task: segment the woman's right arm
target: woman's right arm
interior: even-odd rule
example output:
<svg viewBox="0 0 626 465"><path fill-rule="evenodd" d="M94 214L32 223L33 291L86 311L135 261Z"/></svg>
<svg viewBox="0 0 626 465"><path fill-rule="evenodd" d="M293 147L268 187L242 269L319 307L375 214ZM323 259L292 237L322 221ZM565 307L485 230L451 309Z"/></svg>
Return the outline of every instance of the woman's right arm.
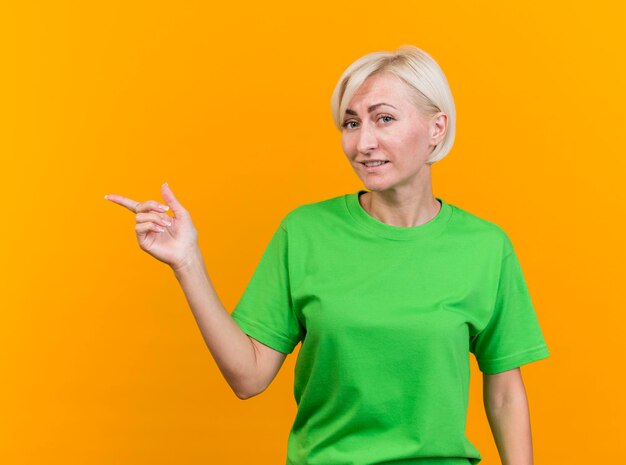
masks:
<svg viewBox="0 0 626 465"><path fill-rule="evenodd" d="M182 288L205 342L225 379L239 398L246 399L261 393L273 380L287 355L262 344L244 333L224 307L213 286L206 270L203 258L198 245L198 234L194 226L189 213L175 197L166 182L161 188L161 194L168 205L152 200L140 202L115 194L105 195L106 199L123 206L136 214L136 223L135 230L140 248L171 267ZM174 214L173 218L165 213L169 208Z"/></svg>
<svg viewBox="0 0 626 465"><path fill-rule="evenodd" d="M243 400L262 393L276 375L285 359L286 355L260 343L244 333L221 303L206 270L201 252L198 250L186 264L172 269L182 288L206 344L223 375L237 396Z"/></svg>

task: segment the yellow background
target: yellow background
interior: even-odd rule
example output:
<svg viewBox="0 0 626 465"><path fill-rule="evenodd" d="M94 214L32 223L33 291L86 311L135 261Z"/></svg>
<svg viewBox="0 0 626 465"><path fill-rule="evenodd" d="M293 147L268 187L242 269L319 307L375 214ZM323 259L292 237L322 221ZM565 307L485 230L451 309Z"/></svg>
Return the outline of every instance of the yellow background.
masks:
<svg viewBox="0 0 626 465"><path fill-rule="evenodd" d="M284 464L287 437L296 408L292 393L293 369L299 345L266 392L245 402L235 397L213 361L171 270L137 247L133 213L102 198L113 192L138 200L160 199L160 185L166 181L194 218L209 274L227 310L232 311L281 217L296 206L358 190L362 185L345 158L330 113L330 95L340 74L352 61L371 51L393 49L406 42L424 49L436 59L448 77L457 107L457 138L450 155L433 166L433 193L500 226L509 234L518 253L552 357L522 368L530 405L536 464L618 463L624 456L618 445L625 435L624 328L624 128L624 2L327 2L317 6L295 2L226 2L215 7L207 2L15 2L0 6L1 90L2 308L0 314L0 462L8 464ZM473 356L468 435L482 453L484 465L500 463L482 405L481 376Z"/></svg>

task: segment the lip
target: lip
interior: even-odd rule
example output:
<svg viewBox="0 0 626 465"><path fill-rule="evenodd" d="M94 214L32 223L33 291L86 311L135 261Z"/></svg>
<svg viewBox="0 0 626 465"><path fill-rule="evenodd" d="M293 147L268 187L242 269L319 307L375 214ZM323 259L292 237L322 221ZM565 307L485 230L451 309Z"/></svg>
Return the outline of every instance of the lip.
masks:
<svg viewBox="0 0 626 465"><path fill-rule="evenodd" d="M387 161L387 163L384 163L381 165L370 167L366 166L362 161L361 163L366 173L374 173L382 169L390 163L389 161L385 160L383 161Z"/></svg>

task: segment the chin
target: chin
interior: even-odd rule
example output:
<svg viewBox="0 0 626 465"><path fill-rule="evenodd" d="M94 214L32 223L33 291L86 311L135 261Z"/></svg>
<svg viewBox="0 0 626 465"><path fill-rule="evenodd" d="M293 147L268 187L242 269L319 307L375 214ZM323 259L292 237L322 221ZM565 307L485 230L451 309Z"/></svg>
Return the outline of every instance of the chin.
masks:
<svg viewBox="0 0 626 465"><path fill-rule="evenodd" d="M373 182L370 180L364 180L363 183L364 186L367 190L372 191L378 192L386 190L393 187L394 186L384 181L382 182Z"/></svg>

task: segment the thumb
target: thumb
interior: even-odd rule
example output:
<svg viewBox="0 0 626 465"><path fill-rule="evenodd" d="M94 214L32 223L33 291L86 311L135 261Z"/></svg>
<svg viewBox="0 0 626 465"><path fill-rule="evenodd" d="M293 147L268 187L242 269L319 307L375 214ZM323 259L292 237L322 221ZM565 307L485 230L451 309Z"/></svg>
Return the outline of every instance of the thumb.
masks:
<svg viewBox="0 0 626 465"><path fill-rule="evenodd" d="M173 193L170 187L167 182L161 185L161 193L162 197L171 209L175 216L175 217L179 217L183 215L186 211L177 199Z"/></svg>

